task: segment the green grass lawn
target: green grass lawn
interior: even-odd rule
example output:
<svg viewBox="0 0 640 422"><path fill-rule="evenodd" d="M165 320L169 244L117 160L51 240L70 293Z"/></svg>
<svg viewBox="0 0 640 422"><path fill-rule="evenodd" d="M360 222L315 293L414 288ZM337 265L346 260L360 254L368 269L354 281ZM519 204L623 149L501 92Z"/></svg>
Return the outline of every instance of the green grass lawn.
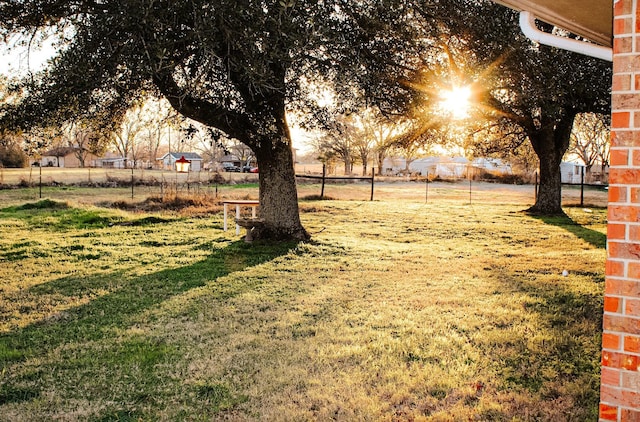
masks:
<svg viewBox="0 0 640 422"><path fill-rule="evenodd" d="M606 217L605 209L566 208L569 218L535 218L522 213L523 204L399 201L378 201L301 201L303 223L314 237L310 243L277 245L245 244L233 231L223 232L220 208L206 215L136 213L49 200L20 202L0 210L0 421L66 420L269 420L588 421L597 419Z"/></svg>

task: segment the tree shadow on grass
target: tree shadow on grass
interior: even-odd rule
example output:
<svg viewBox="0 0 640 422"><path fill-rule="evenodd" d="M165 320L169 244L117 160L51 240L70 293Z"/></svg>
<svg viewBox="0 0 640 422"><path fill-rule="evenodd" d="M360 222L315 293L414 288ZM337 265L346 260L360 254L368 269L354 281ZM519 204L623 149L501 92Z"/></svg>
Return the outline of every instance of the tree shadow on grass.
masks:
<svg viewBox="0 0 640 422"><path fill-rule="evenodd" d="M482 338L487 339L481 346L485 354L492 354L492 366L497 375L498 389L514 395L513 404L520 400L536 405L526 407L530 420L596 420L598 415L600 376L600 357L604 276L600 271L573 271L568 279L560 273L554 274L547 266L524 265L520 262L501 261L502 265L491 276L498 282L493 295L513 296L514 318L521 319L520 325L498 319L484 330ZM589 220L599 224L603 222L601 215L588 215L572 217L566 215L544 216L527 213L529 217L564 230L596 248L603 250L606 246L606 235L582 225L578 221ZM510 419L514 413L523 412L516 405L511 410L507 400L504 410L496 410L490 415L492 420ZM563 245L558 245L554 250L561 250ZM573 274L580 277L572 281Z"/></svg>
<svg viewBox="0 0 640 422"><path fill-rule="evenodd" d="M172 222L177 218L162 218L154 216L147 216L129 220L120 215L115 215L105 210L86 209L71 207L66 203L47 199L32 203L28 203L18 206L8 207L0 209L0 218L7 217L23 220L31 228L38 228L56 232L62 232L70 230L98 229L116 225L123 226L145 226Z"/></svg>
<svg viewBox="0 0 640 422"><path fill-rule="evenodd" d="M510 326L497 325L489 328L485 335L492 338L499 338L503 345L493 349L496 370L503 388L510 391L526 391L540 406L531 410L531 418L538 420L548 420L550 409L554 409L555 402L567 404L567 408L554 410L556 419L572 414L575 420L596 420L598 413L600 374L600 354L603 296L597 289L574 286L558 273L558 282L540 280L536 272L548 278L547 270L531 268L527 273L506 267L494 276L502 284L494 293L504 295L511 294L520 301L524 321L531 321L535 328L533 332L517 330ZM603 284L603 276L592 281Z"/></svg>
<svg viewBox="0 0 640 422"><path fill-rule="evenodd" d="M547 224L562 228L595 247L601 249L606 249L606 235L600 232L588 228L576 222L570 217L566 215L551 216L533 215L532 213L531 217L539 220Z"/></svg>
<svg viewBox="0 0 640 422"><path fill-rule="evenodd" d="M195 288L216 283L210 295L218 300L224 301L255 287L256 281L232 280L220 282L219 278L269 261L286 254L294 247L294 243L270 245L255 243L249 246L240 240L214 252L207 258L188 266L160 271L152 274L129 278L125 275L117 273L92 277L67 277L32 287L28 293L39 295L85 296L101 289L111 290L94 298L88 303L66 311L62 314L17 330L0 335L0 374L11 367L32 358L43 356L57 347L64 345L80 345L94 341L115 340L123 330L133 325L142 313L161 303ZM36 374L17 376L10 380L5 376L0 377L0 405L32 400L39 395L32 383L25 387L26 377L36 378ZM150 346L146 344L142 346L134 344L135 348L150 348L152 361L165 352L162 347L153 353L154 344Z"/></svg>

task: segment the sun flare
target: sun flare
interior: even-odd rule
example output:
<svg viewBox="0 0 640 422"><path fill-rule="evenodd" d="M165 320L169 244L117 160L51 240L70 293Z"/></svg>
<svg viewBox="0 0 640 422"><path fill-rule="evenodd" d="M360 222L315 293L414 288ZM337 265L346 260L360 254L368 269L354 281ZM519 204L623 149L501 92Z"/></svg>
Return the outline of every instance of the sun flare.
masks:
<svg viewBox="0 0 640 422"><path fill-rule="evenodd" d="M451 115L452 119L462 119L469 116L471 94L471 90L470 86L464 86L460 87L455 87L449 90L444 90L440 92L440 106L443 111Z"/></svg>

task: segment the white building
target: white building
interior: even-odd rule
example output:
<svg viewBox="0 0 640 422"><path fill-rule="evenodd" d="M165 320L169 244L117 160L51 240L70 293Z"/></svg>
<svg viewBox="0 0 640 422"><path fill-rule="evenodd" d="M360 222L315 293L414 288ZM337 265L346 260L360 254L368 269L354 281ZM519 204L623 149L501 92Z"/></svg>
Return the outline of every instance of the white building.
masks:
<svg viewBox="0 0 640 422"><path fill-rule="evenodd" d="M423 176L438 177L445 179L453 179L466 177L470 163L465 157L426 157L413 160L409 164L409 173ZM383 172L387 175L397 175L406 173L406 159L399 157L389 157L384 159L383 164Z"/></svg>
<svg viewBox="0 0 640 422"><path fill-rule="evenodd" d="M477 169L481 169L491 174L496 175L508 175L513 174L512 168L510 164L504 162L498 158L488 158L481 157L475 158L472 162L472 166Z"/></svg>
<svg viewBox="0 0 640 422"><path fill-rule="evenodd" d="M574 184L581 184L581 174L584 170L585 166L582 164L570 162L563 162L560 164L561 178L561 183Z"/></svg>
<svg viewBox="0 0 640 422"><path fill-rule="evenodd" d="M456 179L466 177L470 161L463 157L427 157L425 158L417 159L410 163L409 168L411 173L418 173L422 176L432 176L444 179Z"/></svg>
<svg viewBox="0 0 640 422"><path fill-rule="evenodd" d="M395 175L403 173L406 169L406 159L399 157L387 157L383 159L382 171L384 175Z"/></svg>
<svg viewBox="0 0 640 422"><path fill-rule="evenodd" d="M162 168L168 169L175 170L175 162L183 157L191 162L189 171L196 172L201 171L202 167L202 157L196 153L190 152L172 152L166 154L157 160L162 161Z"/></svg>

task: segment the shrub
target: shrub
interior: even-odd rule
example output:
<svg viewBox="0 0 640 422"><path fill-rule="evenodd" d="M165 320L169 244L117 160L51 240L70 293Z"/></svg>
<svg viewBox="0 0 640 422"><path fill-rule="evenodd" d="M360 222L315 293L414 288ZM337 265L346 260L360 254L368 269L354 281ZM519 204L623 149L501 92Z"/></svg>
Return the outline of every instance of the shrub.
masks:
<svg viewBox="0 0 640 422"><path fill-rule="evenodd" d="M24 152L17 148L13 147L0 146L0 166L8 168L21 168L26 167L28 162L28 158Z"/></svg>

